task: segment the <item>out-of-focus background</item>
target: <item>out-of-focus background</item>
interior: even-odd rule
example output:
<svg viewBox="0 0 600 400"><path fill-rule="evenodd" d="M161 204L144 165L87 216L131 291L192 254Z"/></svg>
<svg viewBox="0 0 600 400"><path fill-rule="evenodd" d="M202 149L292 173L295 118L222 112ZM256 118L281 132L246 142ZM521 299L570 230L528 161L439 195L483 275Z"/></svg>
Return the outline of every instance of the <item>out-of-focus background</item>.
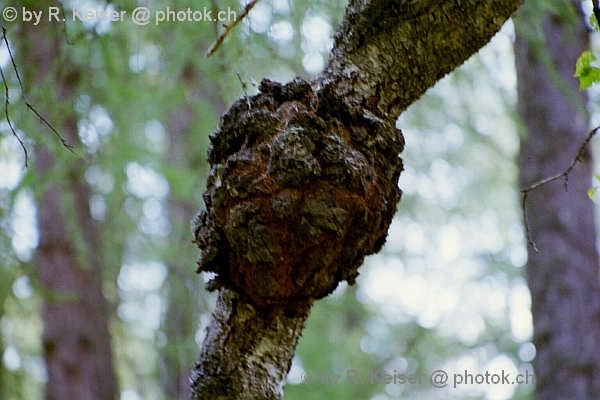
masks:
<svg viewBox="0 0 600 400"><path fill-rule="evenodd" d="M214 57L204 58L204 53L224 27L222 22L155 21L156 10L233 10L239 14L244 5L237 1L68 1L58 2L1 1L0 8L15 7L18 19L4 22L6 37L20 76L18 81L5 42L0 45L0 63L11 103L0 121L0 399L43 399L48 375L43 353L54 349L73 327L107 321L112 357L98 378L115 373L114 387L121 400L184 399L187 393L187 378L205 334L215 296L203 289L206 276L195 275L196 250L188 223L203 206L202 195L208 169L206 149L221 114L239 97L254 94L262 77L285 83L299 75L309 80L323 69L345 6L345 1L261 0L227 38ZM514 28L510 20L486 48L434 87L397 120L406 138L405 165L399 184L404 193L383 251L367 259L355 286L341 285L333 294L315 305L289 375L284 399L531 399L534 385L451 384L453 373L533 373L531 298L523 272L527 257L515 160L522 130L516 115L516 79L513 50ZM94 308L73 311L72 324L60 323L43 304L73 303L80 293L100 293L100 322L94 320ZM69 247L65 253L79 262L80 273L44 266L53 245ZM88 10L126 11L124 21L72 21L74 7L83 15ZM371 374L380 369L387 373L423 376L419 384L372 382ZM74 147L74 154L63 147L54 133L26 106L25 99ZM147 6L153 13L148 25L135 25L130 17L137 6ZM450 375L449 387L438 389L429 384L429 373L441 369ZM42 223L38 216L44 204L63 213ZM25 9L44 12L41 23L23 20ZM49 7L58 7L65 21L47 23ZM355 386L345 379L350 369L369 383ZM78 292L65 294L62 282L75 279ZM24 168L25 156L9 125L27 147L29 168ZM43 335L45 323L56 333L51 339ZM324 378L340 374L338 383Z"/></svg>

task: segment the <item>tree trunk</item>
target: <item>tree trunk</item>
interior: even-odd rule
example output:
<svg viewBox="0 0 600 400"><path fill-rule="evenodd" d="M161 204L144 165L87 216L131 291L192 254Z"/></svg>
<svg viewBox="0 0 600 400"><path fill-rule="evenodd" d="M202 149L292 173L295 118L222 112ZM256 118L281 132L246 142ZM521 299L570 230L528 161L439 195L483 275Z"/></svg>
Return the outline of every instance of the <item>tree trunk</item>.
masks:
<svg viewBox="0 0 600 400"><path fill-rule="evenodd" d="M537 351L534 366L536 373L536 399L600 399L600 296L599 265L593 201L586 196L591 184L593 164L592 154L588 151L568 176L568 192L564 186L564 181L558 180L530 192L526 206L530 232L540 253L528 246L527 278L531 294L534 331L533 342ZM518 82L518 111L527 129L527 134L522 140L518 162L520 170L520 185L524 188L542 179L564 171L573 160L588 131L588 116L585 110L586 95L578 91L578 81L572 77L577 57L588 48L588 31L579 14L580 1L571 0L571 12L564 8L560 14L535 9L535 2L526 5L521 16L515 20L517 31L515 54ZM539 21L540 33L534 33Z"/></svg>
<svg viewBox="0 0 600 400"><path fill-rule="evenodd" d="M216 278L208 284L210 289L219 290L219 298L200 358L191 376L192 399L280 399L293 355L313 302L331 293L343 279L353 284L365 256L377 252L383 244L400 195L397 183L403 165L398 156L405 142L395 123L398 115L435 83L485 45L520 4L520 0L481 2L463 0L379 1L350 1L344 20L337 32L332 56L325 71L310 84L298 78L285 86L265 80L261 83L259 95L237 101L222 120L217 132L211 136L209 158L212 168L204 197L206 208L194 221L194 234L201 251L198 270L216 273Z"/></svg>
<svg viewBox="0 0 600 400"><path fill-rule="evenodd" d="M168 343L161 351L161 362L164 366L163 379L165 392L173 399L185 399L189 391L189 367L194 361L193 349L197 348L195 340L195 334L198 328L198 321L186 306L181 308L181 304L198 305L197 292L195 276L187 264L181 265L181 255L189 251L189 218L197 211L197 207L172 191L169 200L170 214L173 230L170 236L169 258L177 263L170 262L168 279L169 297L163 329L168 339ZM170 168L189 171L203 167L204 160L200 161L201 154L188 143L198 140L201 133L192 131L193 124L200 118L207 118L211 115L221 115L226 109L224 102L218 95L218 89L212 80L202 74L190 59L183 69L179 78L179 85L185 89L185 99L190 99L189 103L179 104L167 113L167 129L169 133L170 148L167 154L167 162ZM214 109L200 109L196 103L201 99L209 99ZM205 304L209 299L202 299Z"/></svg>
<svg viewBox="0 0 600 400"><path fill-rule="evenodd" d="M97 400L113 400L117 398L117 386L112 364L112 357L109 328L109 308L101 289L101 267L99 258L98 227L90 213L90 191L83 177L85 165L81 160L71 159L69 167L60 166L65 175L59 180L51 176L56 172L57 164L52 152L42 146L37 146L35 157L35 170L40 193L38 213L40 241L36 256L37 270L44 296L43 310L44 332L44 353L48 376L46 388L46 398L50 400L78 399ZM62 47L67 45L59 24L42 23L36 25L24 23L21 28L23 32L19 54L29 67L25 67L26 87L35 88L51 86L58 101L67 104L68 111L61 122L52 121L69 144L79 143L77 129L77 117L73 108L75 91L81 72L64 60L59 66L56 62L62 54ZM35 104L43 104L41 99L35 100Z"/></svg>

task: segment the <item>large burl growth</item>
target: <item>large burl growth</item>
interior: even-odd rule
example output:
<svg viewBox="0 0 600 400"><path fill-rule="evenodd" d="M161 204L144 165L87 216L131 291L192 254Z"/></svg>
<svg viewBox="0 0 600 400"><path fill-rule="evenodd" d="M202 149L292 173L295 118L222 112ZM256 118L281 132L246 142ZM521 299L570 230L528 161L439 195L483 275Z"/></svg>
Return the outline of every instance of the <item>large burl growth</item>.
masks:
<svg viewBox="0 0 600 400"><path fill-rule="evenodd" d="M365 256L380 251L401 194L397 183L403 165L399 155L405 145L401 132L392 125L366 112L350 109L326 87L318 88L298 78L285 86L264 79L256 96L240 99L222 119L219 128L211 137L209 156L211 169L204 198L206 209L197 216L194 223L195 240L200 248L199 271L215 272L216 276L208 285L209 289L227 287L240 294L241 298L267 313L283 310L293 314L302 310L314 300L329 295L343 279L353 284Z"/></svg>
<svg viewBox="0 0 600 400"><path fill-rule="evenodd" d="M491 2L468 0L395 0L389 1L349 0L345 18L336 33L334 47L327 67L311 84L299 79L284 86L263 80L258 95L238 101L223 118L213 137L209 158L212 167L205 196L206 211L200 213L194 223L195 240L200 248L199 270L216 272L216 277L208 287L220 290L212 320L207 330L201 355L193 370L190 383L192 399L281 399L294 352L314 300L326 296L344 279L353 284L364 257L380 250L400 196L397 181L403 166L398 156L404 144L401 133L394 126L397 117L439 79L459 65L489 41L523 0L499 0Z"/></svg>

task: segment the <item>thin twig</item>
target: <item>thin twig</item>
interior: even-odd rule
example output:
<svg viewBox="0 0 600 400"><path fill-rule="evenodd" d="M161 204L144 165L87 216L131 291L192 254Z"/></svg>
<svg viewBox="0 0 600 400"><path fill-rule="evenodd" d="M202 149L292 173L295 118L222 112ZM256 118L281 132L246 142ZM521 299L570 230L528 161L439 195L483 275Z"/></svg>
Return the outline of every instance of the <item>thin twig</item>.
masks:
<svg viewBox="0 0 600 400"><path fill-rule="evenodd" d="M28 153L25 145L23 141L16 132L10 119L8 108L9 104L9 90L6 78L3 70L0 66L0 75L1 75L5 90L5 117L7 121L9 127L13 135L17 140L23 150L25 158L25 168L28 168Z"/></svg>
<svg viewBox="0 0 600 400"><path fill-rule="evenodd" d="M239 17L235 19L232 23L228 25L224 25L226 29L220 34L216 40L209 48L205 54L206 59L216 52L231 31L237 24L243 20L253 7L257 4L259 0L253 0L245 6L244 10L240 13Z"/></svg>
<svg viewBox="0 0 600 400"><path fill-rule="evenodd" d="M248 108L251 109L251 105L249 97L247 91L247 84L244 82L243 81L238 71L236 69L236 74L239 80L245 95L246 100L248 105Z"/></svg>
<svg viewBox="0 0 600 400"><path fill-rule="evenodd" d="M73 147L66 142L55 128L43 117L42 117L26 98L25 91L12 51L7 39L6 28L2 20L0 20L0 25L2 29L2 40L6 46L13 69L21 90L22 97L27 108L33 112L40 120L44 124L51 129L61 142L63 146L73 153ZM10 102L9 99L9 90L6 77L2 69L0 67L0 75L3 81L5 89L5 115L9 126L13 134L19 142L25 154L25 167L28 168L28 154L24 142L20 139L15 130L9 117L8 106Z"/></svg>
<svg viewBox="0 0 600 400"><path fill-rule="evenodd" d="M537 253L539 252L531 236L526 208L526 202L529 192L534 190L559 178L564 177L564 185L565 191L568 191L568 179L569 175L577 163L581 161L587 147L590 141L600 128L599 126L589 131L584 141L579 148L575 157L567 169L563 172L541 180L533 184L526 188L521 190L522 196L522 206L524 217L524 223L529 244L530 244Z"/></svg>

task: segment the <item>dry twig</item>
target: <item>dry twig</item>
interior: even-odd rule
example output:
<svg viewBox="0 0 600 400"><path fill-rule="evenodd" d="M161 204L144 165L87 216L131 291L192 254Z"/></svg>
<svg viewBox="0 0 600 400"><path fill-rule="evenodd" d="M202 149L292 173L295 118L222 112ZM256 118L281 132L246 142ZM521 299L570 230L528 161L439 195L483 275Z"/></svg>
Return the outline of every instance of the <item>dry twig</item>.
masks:
<svg viewBox="0 0 600 400"><path fill-rule="evenodd" d="M206 59L216 52L231 31L237 24L243 20L253 7L257 4L259 0L253 0L245 6L244 10L240 13L239 17L230 24L225 26L225 30L221 33L213 44L209 48L205 54Z"/></svg>
<svg viewBox="0 0 600 400"><path fill-rule="evenodd" d="M6 34L6 29L4 24L0 19L0 25L2 29L2 40L6 46L13 69L20 86L22 96L27 108L33 112L40 120L44 124L50 128L59 139L64 147L73 153L73 147L66 142L58 132L45 118L40 115L34 107L30 104L25 95L25 90L15 61ZM25 167L28 168L28 153L25 145L21 138L18 136L10 119L8 108L10 102L9 99L9 90L7 80L3 70L0 67L0 76L3 82L5 91L5 118L13 135L18 141L23 150L25 157Z"/></svg>
<svg viewBox="0 0 600 400"><path fill-rule="evenodd" d="M538 254L539 252L532 238L529 227L526 206L526 202L528 195L531 191L562 177L564 177L564 185L566 192L568 189L568 176L575 166L577 162L581 161L587 147L590 141L600 128L599 126L589 131L584 141L579 148L577 154L567 169L563 172L541 180L521 190L522 196L522 206L524 217L524 222L527 238L529 243Z"/></svg>

